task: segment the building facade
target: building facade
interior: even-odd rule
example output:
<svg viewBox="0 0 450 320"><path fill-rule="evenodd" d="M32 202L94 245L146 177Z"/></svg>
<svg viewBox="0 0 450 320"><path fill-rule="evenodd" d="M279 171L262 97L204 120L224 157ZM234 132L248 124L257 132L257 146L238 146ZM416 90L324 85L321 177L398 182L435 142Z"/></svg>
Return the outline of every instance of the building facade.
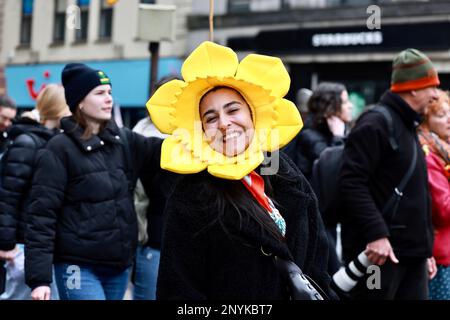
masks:
<svg viewBox="0 0 450 320"><path fill-rule="evenodd" d="M173 42L162 41L160 46L157 78L172 74L179 75L187 40L186 17L191 8L191 0L4 0L4 14L1 26L5 35L1 38L0 65L4 66L9 95L16 101L20 108L33 108L36 96L44 84L53 82L60 83L61 71L65 64L71 62L83 62L92 67L104 70L112 80L115 101L122 111L126 124L131 125L139 118L146 115L145 104L149 97L150 63L149 42L138 40L138 8L140 3L157 4L162 8L168 5L175 5L175 38ZM155 23L154 28L160 27Z"/></svg>
<svg viewBox="0 0 450 320"><path fill-rule="evenodd" d="M389 88L392 59L399 51L411 47L424 51L434 62L439 72L443 88L450 89L450 1L438 0L418 1L392 0L215 0L214 38L216 42L229 46L242 55L252 52L275 55L281 58L289 70L292 81L289 98L295 101L296 94L300 88L314 88L320 81L339 81L346 85L357 108L354 112L359 113L364 106L376 102L384 91ZM208 11L201 0L193 0L193 14L188 18L188 52L208 37L209 30Z"/></svg>

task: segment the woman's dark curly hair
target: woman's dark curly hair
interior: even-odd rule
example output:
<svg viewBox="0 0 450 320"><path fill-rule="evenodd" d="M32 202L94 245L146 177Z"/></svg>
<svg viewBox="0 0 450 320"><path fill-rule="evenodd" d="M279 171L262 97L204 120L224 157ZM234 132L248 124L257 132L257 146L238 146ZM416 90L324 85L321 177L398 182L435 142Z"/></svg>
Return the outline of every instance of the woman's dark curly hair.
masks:
<svg viewBox="0 0 450 320"><path fill-rule="evenodd" d="M308 109L312 117L314 127L318 126L325 122L328 117L335 115L341 112L342 102L341 96L342 92L346 90L346 88L343 84L339 83L329 82L321 82L318 86L314 91L308 102Z"/></svg>

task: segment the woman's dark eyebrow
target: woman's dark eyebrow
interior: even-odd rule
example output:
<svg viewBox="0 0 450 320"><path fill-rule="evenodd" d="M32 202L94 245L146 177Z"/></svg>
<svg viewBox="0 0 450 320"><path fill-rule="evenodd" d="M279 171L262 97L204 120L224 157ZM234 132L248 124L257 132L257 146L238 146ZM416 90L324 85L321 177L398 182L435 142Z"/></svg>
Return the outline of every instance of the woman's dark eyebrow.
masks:
<svg viewBox="0 0 450 320"><path fill-rule="evenodd" d="M224 110L226 108L228 108L235 104L242 104L238 101L232 101L227 103L223 106ZM207 115L211 113L213 113L216 111L212 109L211 109L207 111L203 114L202 118L203 116L203 118Z"/></svg>
<svg viewBox="0 0 450 320"><path fill-rule="evenodd" d="M242 104L238 101L233 101L226 103L223 107L224 109L230 107L235 104Z"/></svg>
<svg viewBox="0 0 450 320"><path fill-rule="evenodd" d="M209 109L209 110L205 112L202 116L203 119L206 115L207 115L211 113L214 113L216 111L213 109Z"/></svg>

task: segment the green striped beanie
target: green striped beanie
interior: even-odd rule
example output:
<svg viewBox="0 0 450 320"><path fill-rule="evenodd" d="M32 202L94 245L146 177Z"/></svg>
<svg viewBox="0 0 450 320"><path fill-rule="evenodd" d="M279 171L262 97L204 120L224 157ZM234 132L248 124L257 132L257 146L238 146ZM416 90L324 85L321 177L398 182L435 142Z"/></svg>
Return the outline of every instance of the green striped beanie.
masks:
<svg viewBox="0 0 450 320"><path fill-rule="evenodd" d="M437 72L429 58L424 54L418 50L409 48L399 53L394 59L391 80L391 92L397 92L408 91L421 89L433 86L438 86L440 83Z"/></svg>

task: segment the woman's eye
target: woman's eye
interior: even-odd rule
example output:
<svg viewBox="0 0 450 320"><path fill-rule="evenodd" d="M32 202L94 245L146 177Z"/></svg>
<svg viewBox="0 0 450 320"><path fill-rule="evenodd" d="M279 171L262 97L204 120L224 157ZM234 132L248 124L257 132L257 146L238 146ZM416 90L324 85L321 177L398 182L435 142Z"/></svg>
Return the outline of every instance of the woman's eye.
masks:
<svg viewBox="0 0 450 320"><path fill-rule="evenodd" d="M215 117L211 117L206 119L206 123L211 123L217 118Z"/></svg>

